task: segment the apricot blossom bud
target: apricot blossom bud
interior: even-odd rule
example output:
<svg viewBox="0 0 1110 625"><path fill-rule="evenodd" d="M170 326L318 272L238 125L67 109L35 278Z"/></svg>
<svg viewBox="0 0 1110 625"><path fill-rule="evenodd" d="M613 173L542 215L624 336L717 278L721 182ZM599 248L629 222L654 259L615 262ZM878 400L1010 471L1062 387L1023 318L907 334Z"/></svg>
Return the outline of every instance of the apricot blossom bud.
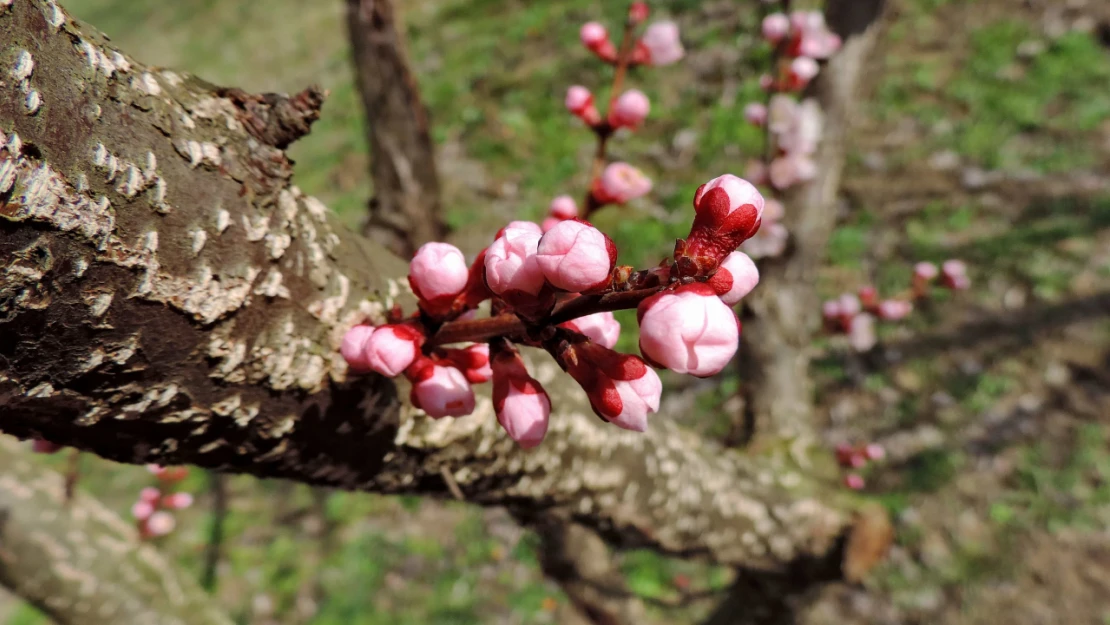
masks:
<svg viewBox="0 0 1110 625"><path fill-rule="evenodd" d="M662 21L654 23L647 27L639 43L641 49L646 51L646 58L644 62L651 65L659 66L672 64L683 57L684 51L679 35L678 25L671 21Z"/></svg>
<svg viewBox="0 0 1110 625"><path fill-rule="evenodd" d="M934 263L922 261L915 264L914 269L914 277L919 278L926 281L930 281L934 279L939 275L939 271L937 267Z"/></svg>
<svg viewBox="0 0 1110 625"><path fill-rule="evenodd" d="M763 103L757 102L749 102L744 109L744 118L750 123L756 126L762 126L766 123L768 115L767 107Z"/></svg>
<svg viewBox="0 0 1110 625"><path fill-rule="evenodd" d="M534 447L542 441L547 431L551 406L549 397L540 383L529 375L518 353L512 347L497 352L493 358L493 403L498 421L512 439L525 449Z"/></svg>
<svg viewBox="0 0 1110 625"><path fill-rule="evenodd" d="M715 178L698 188L694 198L695 218L688 238L685 243L683 254L692 257L709 257L719 262L759 229L764 206L764 199L755 186L745 180L729 173Z"/></svg>
<svg viewBox="0 0 1110 625"><path fill-rule="evenodd" d="M641 1L637 1L630 4L628 18L633 24L638 24L646 20L649 15L650 10L646 2Z"/></svg>
<svg viewBox="0 0 1110 625"><path fill-rule="evenodd" d="M610 349L614 348L618 340L621 328L613 313L606 311L585 316L560 324L560 326L580 333L586 336L592 341L597 344Z"/></svg>
<svg viewBox="0 0 1110 625"><path fill-rule="evenodd" d="M625 429L643 432L647 427L647 415L658 411L662 388L658 375L641 359L632 355L618 353L594 343L580 342L572 345L558 357L560 363L585 391L596 414L605 420Z"/></svg>
<svg viewBox="0 0 1110 625"><path fill-rule="evenodd" d="M557 288L572 292L586 291L606 285L610 280L617 253L614 243L603 233L588 223L575 219L563 221L544 234L538 243L536 259L547 281Z"/></svg>
<svg viewBox="0 0 1110 625"><path fill-rule="evenodd" d="M740 323L734 312L719 298L711 287L703 283L695 283L682 286L675 290L658 293L644 300L636 310L640 328L640 351L648 361L676 372L705 377L718 373L728 364L738 348Z"/></svg>
<svg viewBox="0 0 1110 625"><path fill-rule="evenodd" d="M594 126L600 123L601 117L599 112L595 105L592 93L585 87L578 85L569 87L565 99L565 106L572 114L581 119L588 125Z"/></svg>
<svg viewBox="0 0 1110 625"><path fill-rule="evenodd" d="M614 103L608 118L609 124L614 128L635 128L648 116L650 109L650 102L646 95L639 90L631 89L621 94Z"/></svg>
<svg viewBox="0 0 1110 625"><path fill-rule="evenodd" d="M155 510L153 505L149 502L145 501L138 501L131 506L131 513L132 517L141 522L148 520Z"/></svg>
<svg viewBox="0 0 1110 625"><path fill-rule="evenodd" d="M194 500L192 495L190 493L182 492L178 492L167 495L162 498L162 503L165 508L178 510L187 508L192 505Z"/></svg>
<svg viewBox="0 0 1110 625"><path fill-rule="evenodd" d="M763 20L761 26L761 30L763 38L772 44L776 44L786 37L790 30L790 20L785 14L777 12L767 15Z"/></svg>
<svg viewBox="0 0 1110 625"><path fill-rule="evenodd" d="M371 370L388 377L395 377L408 368L419 353L419 344L423 342L423 336L414 327L404 324L379 326L365 343L363 349L363 358Z"/></svg>
<svg viewBox="0 0 1110 625"><path fill-rule="evenodd" d="M865 481L863 477L855 473L851 473L844 476L844 485L848 488L854 490L862 490L865 486Z"/></svg>
<svg viewBox="0 0 1110 625"><path fill-rule="evenodd" d="M449 416L457 417L471 414L475 406L475 398L473 390L463 373L455 367L438 365L426 358L422 358L415 366L410 378L413 383L410 399L414 406L423 410L429 417L438 418Z"/></svg>
<svg viewBox="0 0 1110 625"><path fill-rule="evenodd" d="M897 321L905 318L912 312L913 306L911 302L900 300L885 300L878 304L877 311L877 318L888 321Z"/></svg>
<svg viewBox="0 0 1110 625"><path fill-rule="evenodd" d="M344 334L340 349L341 354L352 370L360 372L369 371L371 367L365 356L364 346L374 332L374 327L367 325L355 325Z"/></svg>
<svg viewBox="0 0 1110 625"><path fill-rule="evenodd" d="M462 371L467 380L473 384L488 382L492 376L492 371L490 365L490 356L489 345L485 343L480 343L461 349L445 349L446 359L457 368Z"/></svg>
<svg viewBox="0 0 1110 625"><path fill-rule="evenodd" d="M652 188L652 181L638 169L624 162L614 162L607 166L597 181L593 191L596 200L603 204L608 203L621 204L643 196L650 192Z"/></svg>
<svg viewBox="0 0 1110 625"><path fill-rule="evenodd" d="M549 215L559 220L564 220L574 218L578 216L578 208L574 199L568 195L560 195L553 199L549 206Z"/></svg>
<svg viewBox="0 0 1110 625"><path fill-rule="evenodd" d="M431 302L442 298L454 298L466 288L469 276L469 268L461 251L451 244L439 242L429 242L419 248L410 263L409 280L414 292L420 299Z"/></svg>
<svg viewBox="0 0 1110 625"><path fill-rule="evenodd" d="M941 270L942 281L945 286L951 289L960 290L964 290L970 287L970 280L967 274L967 266L963 261L951 259L945 261L941 266Z"/></svg>
<svg viewBox="0 0 1110 625"><path fill-rule="evenodd" d="M617 61L617 51L615 46L611 41L605 27L601 24L597 22L587 22L580 28L580 39L586 48L602 59L609 62Z"/></svg>
<svg viewBox="0 0 1110 625"><path fill-rule="evenodd" d="M877 338L875 328L875 319L872 315L864 313L853 316L849 322L848 333L848 340L851 347L858 352L866 352L875 346L877 342Z"/></svg>
<svg viewBox="0 0 1110 625"><path fill-rule="evenodd" d="M535 230L519 228L506 228L500 237L488 248L485 259L485 275L487 284L492 292L498 295L505 295L512 292L534 295L538 294L546 282L536 256L541 235L538 225Z"/></svg>
<svg viewBox="0 0 1110 625"><path fill-rule="evenodd" d="M753 290L759 281L759 272L753 260L745 252L736 251L729 254L721 263L716 272L708 283L718 295L724 303L730 306L737 304L744 297Z"/></svg>
<svg viewBox="0 0 1110 625"><path fill-rule="evenodd" d="M790 73L793 83L797 86L803 86L809 83L812 79L816 77L820 70L819 64L812 58L805 56L800 56L792 60L790 67Z"/></svg>
<svg viewBox="0 0 1110 625"><path fill-rule="evenodd" d="M151 536L158 537L167 535L173 531L176 525L176 521L171 513L164 511L157 511L150 515L146 520L145 524L146 532Z"/></svg>

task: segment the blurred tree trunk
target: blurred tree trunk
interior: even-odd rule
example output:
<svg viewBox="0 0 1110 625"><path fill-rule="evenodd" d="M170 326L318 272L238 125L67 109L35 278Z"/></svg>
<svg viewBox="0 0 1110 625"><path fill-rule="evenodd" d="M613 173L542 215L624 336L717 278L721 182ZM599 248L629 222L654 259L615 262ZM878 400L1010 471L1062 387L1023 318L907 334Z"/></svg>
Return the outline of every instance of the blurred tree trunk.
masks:
<svg viewBox="0 0 1110 625"><path fill-rule="evenodd" d="M393 0L346 0L347 19L357 83L363 104L368 142L370 147L373 194L363 232L404 258L409 258L421 244L434 240L442 240L447 232L441 213L439 183L427 112L421 100L417 83L407 61L401 35L398 31Z"/></svg>

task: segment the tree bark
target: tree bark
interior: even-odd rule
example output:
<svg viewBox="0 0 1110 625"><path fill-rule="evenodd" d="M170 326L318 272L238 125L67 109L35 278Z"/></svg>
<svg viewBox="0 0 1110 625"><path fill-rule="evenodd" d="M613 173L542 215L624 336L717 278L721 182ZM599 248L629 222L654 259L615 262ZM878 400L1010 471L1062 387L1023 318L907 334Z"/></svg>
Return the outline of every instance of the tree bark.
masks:
<svg viewBox="0 0 1110 625"><path fill-rule="evenodd" d="M778 458L725 453L657 415L646 435L618 430L590 414L579 389L548 359L538 359L533 371L551 392L555 410L547 440L538 450L522 451L498 427L488 395L482 395L474 416L433 421L400 399L393 381L374 376L350 376L337 350L345 329L366 318L382 321L382 312L404 297L404 262L335 225L325 206L292 185L290 162L259 127L272 127L242 99L191 76L144 66L111 47L95 32L70 20L51 0L25 0L0 9L0 39L9 43L5 63L28 54L34 69L18 83L0 86L0 256L0 430L22 437L37 436L127 463L185 464L351 490L445 496L447 471L468 501L530 513L556 513L597 531L617 546L641 546L753 569L779 569L800 558L838 557L832 549L849 520L832 493ZM269 111L294 110L309 120L312 97L262 97ZM29 111L27 93L38 92L38 106Z"/></svg>
<svg viewBox="0 0 1110 625"><path fill-rule="evenodd" d="M8 438L0 438L0 582L50 616L58 625L114 625L133 622L154 625L231 625L232 621L213 606L211 598L152 546L141 542L134 527L91 498L78 493L72 501L65 501L63 476L35 464L19 444Z"/></svg>
<svg viewBox="0 0 1110 625"><path fill-rule="evenodd" d="M422 243L443 239L447 232L441 213L439 182L427 112L420 98L418 86L407 62L401 34L398 32L392 0L346 0L347 19L357 83L363 103L368 141L370 146L373 195L363 233L387 246L403 258L409 258Z"/></svg>
<svg viewBox="0 0 1110 625"><path fill-rule="evenodd" d="M810 373L814 339L820 323L820 303L815 285L836 220L836 203L847 150L847 137L857 111L860 75L877 36L878 24L884 4L883 0L830 0L827 6L827 20L831 29L842 37L845 44L821 72L809 95L818 98L824 113L824 134L816 157L818 177L785 197L786 215L784 220L792 239L786 255L762 261L760 286L745 298L745 312L739 366L745 398L744 413L730 437L730 441L776 444L791 440L798 449L816 442L815 388Z"/></svg>

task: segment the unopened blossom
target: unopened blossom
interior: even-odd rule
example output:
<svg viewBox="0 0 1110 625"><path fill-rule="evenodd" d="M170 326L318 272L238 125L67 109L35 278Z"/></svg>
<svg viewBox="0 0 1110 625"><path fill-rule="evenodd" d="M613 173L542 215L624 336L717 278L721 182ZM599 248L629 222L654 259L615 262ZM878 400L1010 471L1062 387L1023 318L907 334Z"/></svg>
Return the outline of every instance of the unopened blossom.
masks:
<svg viewBox="0 0 1110 625"><path fill-rule="evenodd" d="M563 221L544 234L538 243L536 260L548 282L557 288L572 292L585 291L605 286L610 280L617 253L616 247L606 235L588 223L575 219Z"/></svg>
<svg viewBox="0 0 1110 625"><path fill-rule="evenodd" d="M570 195L560 195L553 199L549 206L549 215L560 220L572 219L578 216L578 209L576 201Z"/></svg>
<svg viewBox="0 0 1110 625"><path fill-rule="evenodd" d="M446 359L462 372L468 381L473 384L488 382L492 376L489 345L485 342L460 349L445 349Z"/></svg>
<svg viewBox="0 0 1110 625"><path fill-rule="evenodd" d="M841 308L838 300L828 300L823 303L822 310L822 316L827 325L831 326L836 324L841 319Z"/></svg>
<svg viewBox="0 0 1110 625"><path fill-rule="evenodd" d="M865 486L865 481L863 477L855 473L850 473L844 476L844 485L850 489L855 490L862 490Z"/></svg>
<svg viewBox="0 0 1110 625"><path fill-rule="evenodd" d="M560 324L559 326L576 331L588 337L592 341L604 347L611 349L615 347L619 337L621 326L612 312L607 311L588 315Z"/></svg>
<svg viewBox="0 0 1110 625"><path fill-rule="evenodd" d="M418 330L408 324L380 325L364 344L363 357L371 370L388 377L394 377L401 374L413 361L419 353L419 344L423 342L423 337Z"/></svg>
<svg viewBox="0 0 1110 625"><path fill-rule="evenodd" d="M624 162L613 162L606 167L594 186L593 193L596 200L603 204L607 203L622 204L645 195L652 190L652 181L638 169Z"/></svg>
<svg viewBox="0 0 1110 625"><path fill-rule="evenodd" d="M886 321L894 321L906 318L912 311L913 307L912 303L902 300L885 300L877 305L877 314L878 318Z"/></svg>
<svg viewBox="0 0 1110 625"><path fill-rule="evenodd" d="M635 1L630 4L628 18L634 24L638 24L646 20L650 13L650 9L647 3L642 1Z"/></svg>
<svg viewBox="0 0 1110 625"><path fill-rule="evenodd" d="M644 93L634 88L621 94L614 103L608 115L608 122L612 128L636 128L646 119L650 110L650 101Z"/></svg>
<svg viewBox="0 0 1110 625"><path fill-rule="evenodd" d="M721 263L713 277L708 282L724 303L730 306L737 304L744 297L753 290L759 281L759 272L753 260L746 254L740 251L736 251L729 254Z"/></svg>
<svg viewBox="0 0 1110 625"><path fill-rule="evenodd" d="M967 274L967 265L962 261L953 259L945 261L940 268L943 284L949 288L959 290L964 290L970 287L970 279Z"/></svg>
<svg viewBox="0 0 1110 625"><path fill-rule="evenodd" d="M151 487L145 487L140 490L139 496L139 500L147 502L152 504L159 501L162 497L162 492L159 488Z"/></svg>
<svg viewBox="0 0 1110 625"><path fill-rule="evenodd" d="M469 268L461 251L451 244L439 242L429 242L419 248L411 261L408 279L416 295L423 300L432 302L446 298L454 298L466 288L469 276Z"/></svg>
<svg viewBox="0 0 1110 625"><path fill-rule="evenodd" d="M872 315L864 313L855 315L851 319L848 330L848 338L850 346L857 352L866 352L875 346L877 342L877 337L875 329L875 319Z"/></svg>
<svg viewBox="0 0 1110 625"><path fill-rule="evenodd" d="M42 454L53 454L63 449L63 446L43 439L36 438L32 440L31 448L33 453Z"/></svg>
<svg viewBox="0 0 1110 625"><path fill-rule="evenodd" d="M167 495L161 499L164 507L176 510L185 509L191 506L194 501L193 497L190 493L182 492L178 492Z"/></svg>
<svg viewBox="0 0 1110 625"><path fill-rule="evenodd" d="M640 328L640 351L650 362L677 372L702 377L714 375L726 366L737 350L740 330L739 321L732 309L721 300L710 286L703 283L695 283L682 286L673 291L665 291L645 299L636 310Z"/></svg>
<svg viewBox="0 0 1110 625"><path fill-rule="evenodd" d="M776 44L789 34L791 25L790 20L785 14L777 12L767 15L763 20L761 26L761 32L764 39L770 43Z"/></svg>
<svg viewBox="0 0 1110 625"><path fill-rule="evenodd" d="M355 325L344 334L340 349L341 354L350 367L357 372L362 372L371 370L369 362L366 358L365 345L374 331L374 327L367 325Z"/></svg>
<svg viewBox="0 0 1110 625"><path fill-rule="evenodd" d="M537 260L536 254L541 235L537 226L536 230L517 228L507 228L497 240L488 248L485 258L485 274L486 282L492 292L498 295L505 295L512 292L530 295L537 295L545 284L544 274Z"/></svg>
<svg viewBox="0 0 1110 625"><path fill-rule="evenodd" d="M455 367L436 364L427 359L422 359L415 366L410 378L413 383L410 399L414 406L421 409L431 418L456 417L472 414L475 406L475 397L471 385L461 371Z"/></svg>
<svg viewBox="0 0 1110 625"><path fill-rule="evenodd" d="M935 279L939 275L939 271L937 267L934 263L922 261L915 264L914 269L914 278L920 278L927 281Z"/></svg>
<svg viewBox="0 0 1110 625"><path fill-rule="evenodd" d="M743 112L745 120L756 126L762 126L767 122L768 112L767 106L759 102L750 102L745 107Z"/></svg>
<svg viewBox="0 0 1110 625"><path fill-rule="evenodd" d="M680 60L685 53L680 39L678 26L672 21L661 21L649 25L642 36L637 47L642 53L644 63L657 66L668 65Z"/></svg>
<svg viewBox="0 0 1110 625"><path fill-rule="evenodd" d="M152 514L146 519L145 526L146 532L151 536L156 537L165 536L172 532L176 525L176 521L171 513L164 511L157 511Z"/></svg>
<svg viewBox="0 0 1110 625"><path fill-rule="evenodd" d="M821 59L830 58L840 47L842 42L840 37L828 29L824 16L820 11L796 11L791 14L790 19L793 39L790 54Z"/></svg>
<svg viewBox="0 0 1110 625"><path fill-rule="evenodd" d="M662 388L658 375L641 359L632 355L618 353L594 343L585 342L572 345L560 357L560 363L585 391L595 413L604 419L622 428L635 431L645 431L647 427L647 415L658 411Z"/></svg>
<svg viewBox="0 0 1110 625"><path fill-rule="evenodd" d="M807 56L801 56L794 59L790 65L790 74L793 84L797 86L803 86L809 83L812 79L816 77L820 70L819 65L816 60Z"/></svg>
<svg viewBox="0 0 1110 625"><path fill-rule="evenodd" d="M597 22L586 22L580 29L580 39L584 46L600 58L608 62L614 62L617 60L618 52L616 47L610 39L605 26Z"/></svg>
<svg viewBox="0 0 1110 625"><path fill-rule="evenodd" d="M493 359L493 404L498 421L512 439L525 449L534 447L542 441L547 431L551 407L550 399L540 383L529 375L519 354L513 348L497 351Z"/></svg>
<svg viewBox="0 0 1110 625"><path fill-rule="evenodd" d="M865 445L863 452L867 459L873 461L882 460L887 455L883 446L875 443Z"/></svg>
<svg viewBox="0 0 1110 625"><path fill-rule="evenodd" d="M681 256L696 257L709 257L719 262L759 229L764 206L764 198L750 182L730 174L726 174L713 179L699 187L694 197L695 217L688 238L676 248L676 262Z"/></svg>
<svg viewBox="0 0 1110 625"><path fill-rule="evenodd" d="M858 297L863 309L868 310L875 308L879 302L878 291L874 286L869 285L861 287L858 292Z"/></svg>
<svg viewBox="0 0 1110 625"><path fill-rule="evenodd" d="M846 293L841 295L838 301L841 316L846 317L852 317L858 314L862 311L862 303L857 295L850 293Z"/></svg>
<svg viewBox="0 0 1110 625"><path fill-rule="evenodd" d="M585 87L578 85L569 87L565 99L565 106L572 114L581 119L588 125L594 126L600 123L601 119L600 113L596 107L592 93Z"/></svg>
<svg viewBox="0 0 1110 625"><path fill-rule="evenodd" d="M153 464L146 464L147 470L159 480L164 483L173 483L183 480L188 474L188 469L185 467L170 467Z"/></svg>
<svg viewBox="0 0 1110 625"><path fill-rule="evenodd" d="M148 520L155 511L154 507L150 502L144 501L138 501L131 506L131 516L140 522Z"/></svg>

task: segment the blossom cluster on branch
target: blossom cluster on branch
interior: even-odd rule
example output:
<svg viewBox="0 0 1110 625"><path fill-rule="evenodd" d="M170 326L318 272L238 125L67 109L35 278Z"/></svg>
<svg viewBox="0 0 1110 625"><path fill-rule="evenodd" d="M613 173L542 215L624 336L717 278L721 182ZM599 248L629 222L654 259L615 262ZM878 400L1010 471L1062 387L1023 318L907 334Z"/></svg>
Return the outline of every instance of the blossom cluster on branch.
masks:
<svg viewBox="0 0 1110 625"><path fill-rule="evenodd" d="M156 479L156 485L141 489L136 502L132 505L131 513L136 522L141 539L150 539L164 536L172 532L176 526L176 520L172 512L190 507L193 502L193 497L189 492L175 491L175 486L187 477L188 469L184 467L166 467L147 464L147 469Z"/></svg>
<svg viewBox="0 0 1110 625"><path fill-rule="evenodd" d="M633 65L662 65L676 61L684 54L675 24L666 21L651 25L637 38L635 32L648 15L647 5L635 1L629 11L620 45L614 45L603 25L590 22L581 29L581 41L602 60L617 65L606 113L599 110L587 88L575 86L567 92L566 107L591 128L599 141L583 212L569 195L555 198L543 226L528 221L511 221L471 263L455 246L440 242L426 243L413 257L408 278L419 308L408 316L395 307L384 326L355 325L345 336L340 350L353 371L405 377L412 383L411 402L432 418L465 416L475 409L473 385L493 380L493 402L497 418L509 436L524 448L539 445L547 431L552 402L540 382L531 376L516 346L544 349L584 390L596 415L624 429L644 431L650 414L658 410L663 385L653 367L706 378L721 371L737 351L741 323L731 308L758 284L758 272L752 259L736 249L759 230L766 203L754 185L731 174L722 175L700 186L693 197L695 215L688 237L677 241L672 256L656 266L641 269L619 264L615 243L585 218L606 204L620 204L651 191L651 180L627 163L606 163L605 143L618 128L636 129L648 115L649 99L637 90L621 91L626 71ZM612 312L623 309L637 309L640 356L613 351L621 329ZM488 302L488 317L478 312Z"/></svg>

